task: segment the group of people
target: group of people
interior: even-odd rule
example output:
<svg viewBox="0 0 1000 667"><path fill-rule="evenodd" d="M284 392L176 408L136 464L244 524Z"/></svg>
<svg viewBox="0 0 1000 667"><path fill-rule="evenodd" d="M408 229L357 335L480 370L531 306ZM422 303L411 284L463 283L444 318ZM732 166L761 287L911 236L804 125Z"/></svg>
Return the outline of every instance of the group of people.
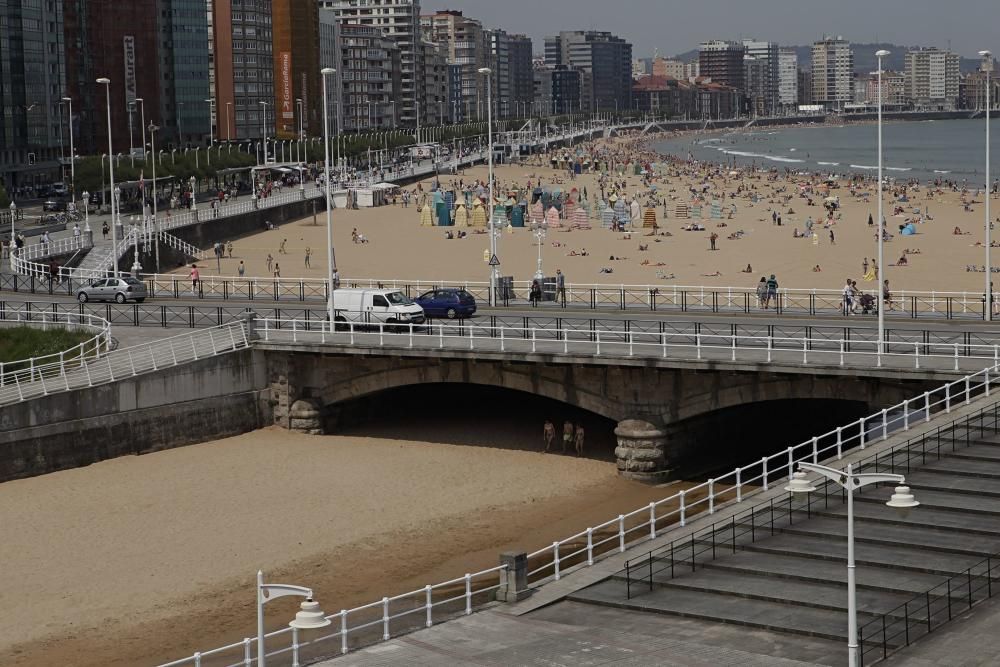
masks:
<svg viewBox="0 0 1000 667"><path fill-rule="evenodd" d="M581 424L574 425L572 421L566 420L563 425L562 434L562 443L561 452L566 453L568 448L572 445L577 456L583 456L584 447L585 429ZM547 419L544 424L543 429L543 436L544 446L543 453L548 453L554 444L556 436L556 431L555 426L551 419Z"/></svg>

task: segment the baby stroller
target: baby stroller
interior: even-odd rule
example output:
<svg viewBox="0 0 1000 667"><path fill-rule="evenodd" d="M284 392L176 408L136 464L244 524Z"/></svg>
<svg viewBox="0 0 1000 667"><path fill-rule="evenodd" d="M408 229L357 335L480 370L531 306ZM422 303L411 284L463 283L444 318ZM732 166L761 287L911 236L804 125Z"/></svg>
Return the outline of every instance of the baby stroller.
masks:
<svg viewBox="0 0 1000 667"><path fill-rule="evenodd" d="M863 315L873 314L877 313L878 304L875 296L868 294L862 294L859 300L862 310Z"/></svg>

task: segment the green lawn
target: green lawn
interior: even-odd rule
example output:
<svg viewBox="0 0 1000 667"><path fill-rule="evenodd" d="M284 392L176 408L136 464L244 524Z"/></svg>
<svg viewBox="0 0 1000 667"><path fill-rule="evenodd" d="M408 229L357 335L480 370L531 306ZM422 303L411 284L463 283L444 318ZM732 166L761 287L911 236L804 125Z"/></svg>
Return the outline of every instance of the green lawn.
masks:
<svg viewBox="0 0 1000 667"><path fill-rule="evenodd" d="M71 350L81 343L95 337L95 331L78 331L59 328L42 329L33 327L0 327L0 363L7 363L72 350L67 359L79 355L79 349Z"/></svg>

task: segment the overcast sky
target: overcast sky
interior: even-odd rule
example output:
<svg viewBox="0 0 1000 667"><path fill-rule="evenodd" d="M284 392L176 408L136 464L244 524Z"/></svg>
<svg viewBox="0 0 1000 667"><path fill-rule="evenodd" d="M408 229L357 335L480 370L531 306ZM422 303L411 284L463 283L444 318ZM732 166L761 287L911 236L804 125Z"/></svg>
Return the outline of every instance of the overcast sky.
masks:
<svg viewBox="0 0 1000 667"><path fill-rule="evenodd" d="M974 57L979 50L988 49L1000 54L1000 0L588 0L421 0L421 12L428 13L443 9L462 10L468 16L479 19L488 27L501 27L512 33L525 33L534 39L535 54L543 53L543 36L563 30L594 29L610 31L632 42L635 57L650 57L655 49L668 56L696 48L700 40L750 37L792 45L808 44L828 33L859 43L882 41L908 46L949 46L963 56Z"/></svg>

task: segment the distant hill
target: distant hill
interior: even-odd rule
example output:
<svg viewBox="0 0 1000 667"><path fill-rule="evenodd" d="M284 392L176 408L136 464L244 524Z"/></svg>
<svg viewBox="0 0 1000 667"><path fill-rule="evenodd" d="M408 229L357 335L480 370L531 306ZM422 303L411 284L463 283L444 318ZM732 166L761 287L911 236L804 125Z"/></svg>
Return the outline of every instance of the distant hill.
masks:
<svg viewBox="0 0 1000 667"><path fill-rule="evenodd" d="M903 71L906 52L920 47L915 46L904 46L886 43L868 44L856 43L851 45L855 61L855 72L864 74L878 70L875 53L882 49L889 51L890 55L884 60L884 65L887 70ZM807 65L811 62L811 45L787 47L796 50L800 66ZM961 72L969 72L978 68L980 63L978 59L962 57L960 64ZM675 56L678 59L687 62L698 59L698 51L695 49Z"/></svg>

